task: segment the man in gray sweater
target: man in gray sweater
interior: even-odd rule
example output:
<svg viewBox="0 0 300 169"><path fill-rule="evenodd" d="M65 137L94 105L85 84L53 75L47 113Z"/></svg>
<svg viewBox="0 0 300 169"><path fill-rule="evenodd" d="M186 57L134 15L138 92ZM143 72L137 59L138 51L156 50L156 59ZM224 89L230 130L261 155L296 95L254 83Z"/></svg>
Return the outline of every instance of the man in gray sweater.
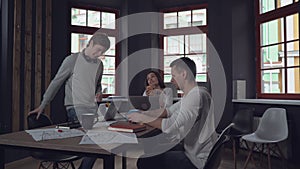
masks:
<svg viewBox="0 0 300 169"><path fill-rule="evenodd" d="M97 113L97 105L95 101L101 101L102 97L102 91L101 82L103 71L103 63L98 57L105 53L110 47L110 42L107 35L102 33L96 32L91 38L88 43L86 48L81 52L69 55L65 58L53 80L51 82L44 94L43 99L39 107L28 113L31 114L36 113L38 114L37 119L39 116L45 109L46 105L50 103L62 85L65 83L65 96L64 103L67 111L68 121L72 121L77 120L77 117L80 118L80 115L85 112L93 113Z"/></svg>
<svg viewBox="0 0 300 169"><path fill-rule="evenodd" d="M79 118L82 113L97 113L97 105L95 101L101 101L102 97L102 89L101 82L103 71L103 63L98 57L105 53L110 47L110 42L107 35L100 33L96 32L91 38L88 43L86 48L81 52L69 55L65 58L53 80L51 82L44 94L43 99L39 107L28 113L31 114L36 113L38 114L37 119L39 116L45 109L46 105L50 103L64 82L65 84L65 96L64 103L67 111L68 121L73 121L77 120L77 116ZM83 160L80 167L81 169L91 168L96 160L96 158L85 157Z"/></svg>

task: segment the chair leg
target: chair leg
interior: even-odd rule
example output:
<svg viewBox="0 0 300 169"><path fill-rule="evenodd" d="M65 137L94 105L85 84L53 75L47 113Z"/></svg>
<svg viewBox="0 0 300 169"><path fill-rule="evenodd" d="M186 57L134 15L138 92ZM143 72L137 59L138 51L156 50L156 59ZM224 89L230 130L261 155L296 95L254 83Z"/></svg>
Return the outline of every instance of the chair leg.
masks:
<svg viewBox="0 0 300 169"><path fill-rule="evenodd" d="M244 169L246 169L247 166L252 155L254 147L255 147L255 143L254 142L251 148L245 163L244 165Z"/></svg>
<svg viewBox="0 0 300 169"><path fill-rule="evenodd" d="M74 163L72 161L70 162L72 169L75 169Z"/></svg>
<svg viewBox="0 0 300 169"><path fill-rule="evenodd" d="M52 163L48 163L47 165L47 161L41 161L39 167L39 169L49 169L47 168L51 167Z"/></svg>
<svg viewBox="0 0 300 169"><path fill-rule="evenodd" d="M277 148L280 155L282 159L283 165L283 167L286 167L286 160L278 144L279 143L275 143L275 145Z"/></svg>
<svg viewBox="0 0 300 169"><path fill-rule="evenodd" d="M236 162L236 145L235 138L232 139L233 143L233 155L234 165L234 169L238 168L237 167Z"/></svg>
<svg viewBox="0 0 300 169"><path fill-rule="evenodd" d="M269 144L267 144L268 158L268 169L271 169L271 165L270 152L270 148Z"/></svg>
<svg viewBox="0 0 300 169"><path fill-rule="evenodd" d="M264 146L265 146L262 142L261 146L260 157L260 166L263 166L263 162L264 152Z"/></svg>
<svg viewBox="0 0 300 169"><path fill-rule="evenodd" d="M53 162L53 169L58 169L58 164L55 162Z"/></svg>
<svg viewBox="0 0 300 169"><path fill-rule="evenodd" d="M38 169L41 169L42 165L42 162L40 162L38 166Z"/></svg>

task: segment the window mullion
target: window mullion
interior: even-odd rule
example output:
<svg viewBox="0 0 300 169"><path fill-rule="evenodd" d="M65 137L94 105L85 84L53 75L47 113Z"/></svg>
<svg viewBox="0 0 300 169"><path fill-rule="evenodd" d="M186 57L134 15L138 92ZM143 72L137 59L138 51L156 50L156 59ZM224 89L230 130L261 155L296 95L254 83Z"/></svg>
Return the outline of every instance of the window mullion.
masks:
<svg viewBox="0 0 300 169"><path fill-rule="evenodd" d="M183 35L184 37L183 50L184 57L186 57L186 43L185 45L186 39L186 35Z"/></svg>
<svg viewBox="0 0 300 169"><path fill-rule="evenodd" d="M100 28L102 28L102 12L100 12Z"/></svg>
<svg viewBox="0 0 300 169"><path fill-rule="evenodd" d="M88 26L88 10L86 10L86 25L84 26Z"/></svg>
<svg viewBox="0 0 300 169"><path fill-rule="evenodd" d="M289 93L287 92L288 90L288 79L287 81L288 76L286 75L288 75L287 71L288 73L287 68L287 28L286 21L286 17L283 17L284 33L284 45L283 43L284 47L284 63L285 77L284 82L285 80L285 94Z"/></svg>

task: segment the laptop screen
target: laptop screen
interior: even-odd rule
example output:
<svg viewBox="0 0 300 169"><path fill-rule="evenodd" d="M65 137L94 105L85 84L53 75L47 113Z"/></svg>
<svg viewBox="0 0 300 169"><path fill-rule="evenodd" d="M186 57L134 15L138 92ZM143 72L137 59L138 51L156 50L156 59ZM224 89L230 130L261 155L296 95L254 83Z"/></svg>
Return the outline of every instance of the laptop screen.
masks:
<svg viewBox="0 0 300 169"><path fill-rule="evenodd" d="M159 96L129 96L129 98L125 100L124 99L118 100L118 99L111 101L107 111L104 116L104 119L107 120L114 120L115 117L117 113L122 113L127 112L132 109L138 109L143 111L150 110L158 109L160 108L159 103Z"/></svg>
<svg viewBox="0 0 300 169"><path fill-rule="evenodd" d="M160 107L159 104L159 96L129 96L129 101L132 106L136 109L143 110L143 111L147 110L151 110L158 109Z"/></svg>

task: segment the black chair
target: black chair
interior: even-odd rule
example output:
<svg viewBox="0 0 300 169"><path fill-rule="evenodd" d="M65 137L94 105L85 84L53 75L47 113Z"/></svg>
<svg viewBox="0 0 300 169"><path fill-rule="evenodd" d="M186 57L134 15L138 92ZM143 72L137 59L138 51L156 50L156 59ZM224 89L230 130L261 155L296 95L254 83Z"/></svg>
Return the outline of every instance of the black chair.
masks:
<svg viewBox="0 0 300 169"><path fill-rule="evenodd" d="M227 135L229 136L231 141L232 141L232 147L233 153L234 167L235 169L237 168L236 163L236 155L237 151L239 148L240 138L245 135L253 132L253 118L254 110L252 109L242 109L238 111L237 111L233 118L232 123L234 123L234 124Z"/></svg>
<svg viewBox="0 0 300 169"><path fill-rule="evenodd" d="M41 169L47 169L51 167L51 165L53 169L68 169L70 165L73 169L75 169L75 167L73 163L73 161L78 160L82 157L77 156L67 155L58 153L42 152L32 152L31 155L34 158L41 161L38 168ZM39 119L36 119L37 114L32 114L28 116L27 115L27 119L28 129L31 129L43 127L47 126L52 125L51 121L46 115L42 114L40 115Z"/></svg>
<svg viewBox="0 0 300 169"><path fill-rule="evenodd" d="M203 169L217 169L219 166L221 161L222 149L223 145L229 141L230 140L227 134L232 126L235 124L231 123L223 130L219 136L217 141L210 152L207 160Z"/></svg>
<svg viewBox="0 0 300 169"><path fill-rule="evenodd" d="M173 97L176 98L178 97L178 91L175 85L171 82L170 82L163 83L166 85L164 86L172 89Z"/></svg>

